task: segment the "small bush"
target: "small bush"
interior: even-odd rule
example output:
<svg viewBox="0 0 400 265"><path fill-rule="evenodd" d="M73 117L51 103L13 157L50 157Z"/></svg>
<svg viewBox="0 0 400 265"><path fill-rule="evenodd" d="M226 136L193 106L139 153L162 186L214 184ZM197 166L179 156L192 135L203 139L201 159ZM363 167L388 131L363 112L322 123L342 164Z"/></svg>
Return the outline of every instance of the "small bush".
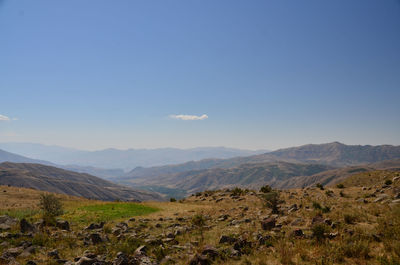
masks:
<svg viewBox="0 0 400 265"><path fill-rule="evenodd" d="M313 202L312 205L313 208L317 210L322 209L321 205L317 202Z"/></svg>
<svg viewBox="0 0 400 265"><path fill-rule="evenodd" d="M264 200L267 207L271 209L273 214L278 214L279 212L278 205L279 207L279 193L275 191L271 192L270 192L263 195Z"/></svg>
<svg viewBox="0 0 400 265"><path fill-rule="evenodd" d="M318 188L321 190L324 190L324 186L320 183L317 183L316 186Z"/></svg>
<svg viewBox="0 0 400 265"><path fill-rule="evenodd" d="M344 222L347 224L354 224L357 219L358 218L354 215L350 214L344 214Z"/></svg>
<svg viewBox="0 0 400 265"><path fill-rule="evenodd" d="M312 236L319 242L325 239L325 234L329 232L329 231L328 227L324 224L317 224L312 227Z"/></svg>
<svg viewBox="0 0 400 265"><path fill-rule="evenodd" d="M337 184L337 188L341 189L345 188L344 184L340 183L341 184Z"/></svg>
<svg viewBox="0 0 400 265"><path fill-rule="evenodd" d="M329 210L331 210L329 206L323 206L325 207L321 207L323 208L321 209L323 213L327 213L331 211Z"/></svg>
<svg viewBox="0 0 400 265"><path fill-rule="evenodd" d="M176 199L172 197L171 199L170 197L170 202L176 202Z"/></svg>
<svg viewBox="0 0 400 265"><path fill-rule="evenodd" d="M385 183L385 185L391 185L393 183L392 180L386 180Z"/></svg>
<svg viewBox="0 0 400 265"><path fill-rule="evenodd" d="M231 191L232 196L240 196L246 193L245 192L243 189L236 187Z"/></svg>
<svg viewBox="0 0 400 265"><path fill-rule="evenodd" d="M341 196L339 197L345 197L345 193L344 195L343 191L340 191L339 195Z"/></svg>
<svg viewBox="0 0 400 265"><path fill-rule="evenodd" d="M264 193L268 193L272 191L272 188L268 185L264 185L266 186L262 186L260 189L260 192Z"/></svg>
<svg viewBox="0 0 400 265"><path fill-rule="evenodd" d="M333 197L334 193L334 192L330 190L326 190L325 192L326 196L331 197Z"/></svg>
<svg viewBox="0 0 400 265"><path fill-rule="evenodd" d="M193 217L191 221L194 226L201 227L205 225L205 219L203 215L199 214L198 214L194 216Z"/></svg>
<svg viewBox="0 0 400 265"><path fill-rule="evenodd" d="M62 215L64 211L63 210L63 206L60 199L58 198L52 194L41 194L40 198L39 207L43 212L43 216L45 219L48 218L54 218L54 217Z"/></svg>

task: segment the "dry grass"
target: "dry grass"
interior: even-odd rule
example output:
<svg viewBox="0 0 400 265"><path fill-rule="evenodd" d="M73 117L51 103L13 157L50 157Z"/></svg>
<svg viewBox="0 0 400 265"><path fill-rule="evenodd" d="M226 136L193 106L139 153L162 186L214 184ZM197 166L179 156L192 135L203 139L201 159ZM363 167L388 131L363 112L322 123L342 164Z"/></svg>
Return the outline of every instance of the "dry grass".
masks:
<svg viewBox="0 0 400 265"><path fill-rule="evenodd" d="M179 223L190 228L190 231L176 236L179 248L166 244L162 250L157 246L149 246L149 255L154 259L160 260L164 255L168 255L178 264L188 264L193 254L201 252L205 245L216 246L221 255L212 264L324 264L374 264L390 265L399 264L400 245L398 241L400 222L400 209L386 202L373 203L374 197L368 196L383 185L383 181L399 174L391 172L395 174L379 178L367 189L350 185L351 180L345 184L345 188L307 189L296 189L279 192L282 203L281 213L276 220L283 227L278 231L265 231L261 229L260 220L271 215L271 210L265 207L261 196L250 192L237 199L232 199L229 192L213 192L187 198L184 202L146 202L142 205L160 209L160 211L137 217L135 222L127 222L134 228L138 235L134 240L118 239L110 233L116 222L128 220L126 218L116 219L107 223L104 230L110 239L108 243L96 246L84 246L81 240L76 240L71 234L55 231L59 237L43 234L34 239L48 249L58 248L62 257L71 260L88 249L99 254L105 254L111 260L118 251L130 252L139 244L143 243L141 235L148 235L158 237L174 231L174 224ZM40 192L7 187L9 199L3 205L17 204L16 210L36 205ZM232 246L228 244L219 244L219 240L222 235L228 235L249 241L253 245L243 255L233 258L224 253ZM318 241L313 236L312 218L320 214L324 217L337 225L322 232L334 233L334 237L324 234ZM65 196L64 201L68 211L87 205L105 204L103 202L87 200ZM46 251L39 251L34 258L43 262L47 261ZM392 198L394 190L399 189L400 181L393 184L391 189L384 192ZM205 224L195 225L192 221L193 216L203 216ZM330 207L330 212L313 208L313 202L317 202L323 207ZM302 229L305 235L301 237L293 237L293 229ZM263 245L259 244L256 238L257 234L269 238ZM298 206L298 211L287 212L294 203ZM358 202L358 198L366 198L368 203ZM217 220L224 215L229 215L228 220ZM78 232L83 226L73 226L74 231ZM18 259L22 264L27 260ZM344 197L340 196L341 191L345 193ZM139 221L145 217L146 222ZM234 220L239 222L230 224ZM326 194L326 190L332 191Z"/></svg>

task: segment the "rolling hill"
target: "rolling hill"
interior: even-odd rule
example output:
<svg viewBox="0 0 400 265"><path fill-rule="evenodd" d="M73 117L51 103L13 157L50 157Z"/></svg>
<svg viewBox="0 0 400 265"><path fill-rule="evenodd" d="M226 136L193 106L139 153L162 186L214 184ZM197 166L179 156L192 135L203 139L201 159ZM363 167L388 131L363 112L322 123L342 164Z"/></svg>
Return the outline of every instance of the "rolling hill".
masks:
<svg viewBox="0 0 400 265"><path fill-rule="evenodd" d="M336 142L325 144L315 145L315 144L283 149L264 154L244 157L237 157L229 159L207 159L199 161L193 161L181 164L147 168L136 168L122 177L113 180L128 185L135 185L153 189L157 186L162 186L175 190L183 190L190 192L232 186L236 185L240 186L255 187L266 184L282 188L306 186L318 182L330 183L341 176L347 176L361 165L375 163L390 159L400 159L400 146L392 146L388 145L374 146L346 145ZM321 171L315 172L301 170L306 166L318 167ZM371 166L372 169L378 166ZM345 169L342 167L351 167Z"/></svg>
<svg viewBox="0 0 400 265"><path fill-rule="evenodd" d="M111 201L112 200L134 201L153 200L162 200L163 198L159 194L147 191L138 190L121 186L88 174L78 173L46 165L26 163L15 163L5 162L0 164L0 185L7 185L34 189L94 199Z"/></svg>

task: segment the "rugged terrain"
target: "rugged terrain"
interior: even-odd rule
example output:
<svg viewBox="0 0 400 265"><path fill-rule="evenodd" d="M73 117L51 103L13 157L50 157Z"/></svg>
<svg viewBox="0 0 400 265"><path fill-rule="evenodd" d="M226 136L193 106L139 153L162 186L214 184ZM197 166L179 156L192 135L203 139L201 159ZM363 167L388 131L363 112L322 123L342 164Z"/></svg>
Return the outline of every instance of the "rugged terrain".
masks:
<svg viewBox="0 0 400 265"><path fill-rule="evenodd" d="M398 167L400 163L400 146L391 146L387 145L373 146L346 145L335 142L326 144L315 144L283 149L259 155L232 158L228 159L207 159L199 161L193 161L181 164L146 168L136 168L124 176L112 179L115 181L127 185L145 188L162 192L166 194L171 194L179 192L179 194L190 194L197 191L230 187L234 185L249 188L258 188L265 183L274 187L285 188L300 188L320 182L328 184L340 181L340 177L351 175L351 171L358 167L363 167L367 170L381 169L379 162L390 160L394 160Z"/></svg>
<svg viewBox="0 0 400 265"><path fill-rule="evenodd" d="M18 187L33 188L39 190L94 199L103 200L121 200L125 201L130 200L142 201L143 200L163 200L162 196L153 192L138 190L118 185L97 177L86 174L78 173L61 169L55 167L38 164L24 163L15 163L5 162L0 164L0 185L8 185Z"/></svg>
<svg viewBox="0 0 400 265"><path fill-rule="evenodd" d="M19 220L10 220L12 224L0 234L3 242L0 246L3 262L11 264L394 264L400 264L400 245L398 239L400 235L400 172L382 170L380 171L360 172L342 181L339 186L325 187L321 186L277 191L279 195L277 213L272 213L267 204L270 192L267 188L264 192L238 189L200 192L179 202L115 203L104 203L93 201L68 201L64 215L60 216L55 226L42 224L39 213L19 215ZM120 212L110 218L103 215L106 205L112 205L107 209L112 212L123 206L135 205L150 210L143 216L143 211L122 216ZM20 208L15 210L9 209L7 215L18 216ZM96 211L81 213L88 207L95 207ZM3 195L8 193L10 188L4 187Z"/></svg>

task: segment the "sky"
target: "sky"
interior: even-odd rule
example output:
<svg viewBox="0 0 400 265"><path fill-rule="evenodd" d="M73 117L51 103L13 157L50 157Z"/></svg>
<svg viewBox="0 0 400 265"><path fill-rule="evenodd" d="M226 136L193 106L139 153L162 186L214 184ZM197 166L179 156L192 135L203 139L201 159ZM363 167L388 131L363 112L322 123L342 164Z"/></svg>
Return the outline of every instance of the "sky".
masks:
<svg viewBox="0 0 400 265"><path fill-rule="evenodd" d="M115 1L93 0L34 0L0 0L0 142L31 142L93 150L108 148L137 148L221 146L251 149L274 149L311 143L322 143L338 141L348 144L400 144L400 0L338 0L332 1L310 0L250 0L123 0Z"/></svg>

